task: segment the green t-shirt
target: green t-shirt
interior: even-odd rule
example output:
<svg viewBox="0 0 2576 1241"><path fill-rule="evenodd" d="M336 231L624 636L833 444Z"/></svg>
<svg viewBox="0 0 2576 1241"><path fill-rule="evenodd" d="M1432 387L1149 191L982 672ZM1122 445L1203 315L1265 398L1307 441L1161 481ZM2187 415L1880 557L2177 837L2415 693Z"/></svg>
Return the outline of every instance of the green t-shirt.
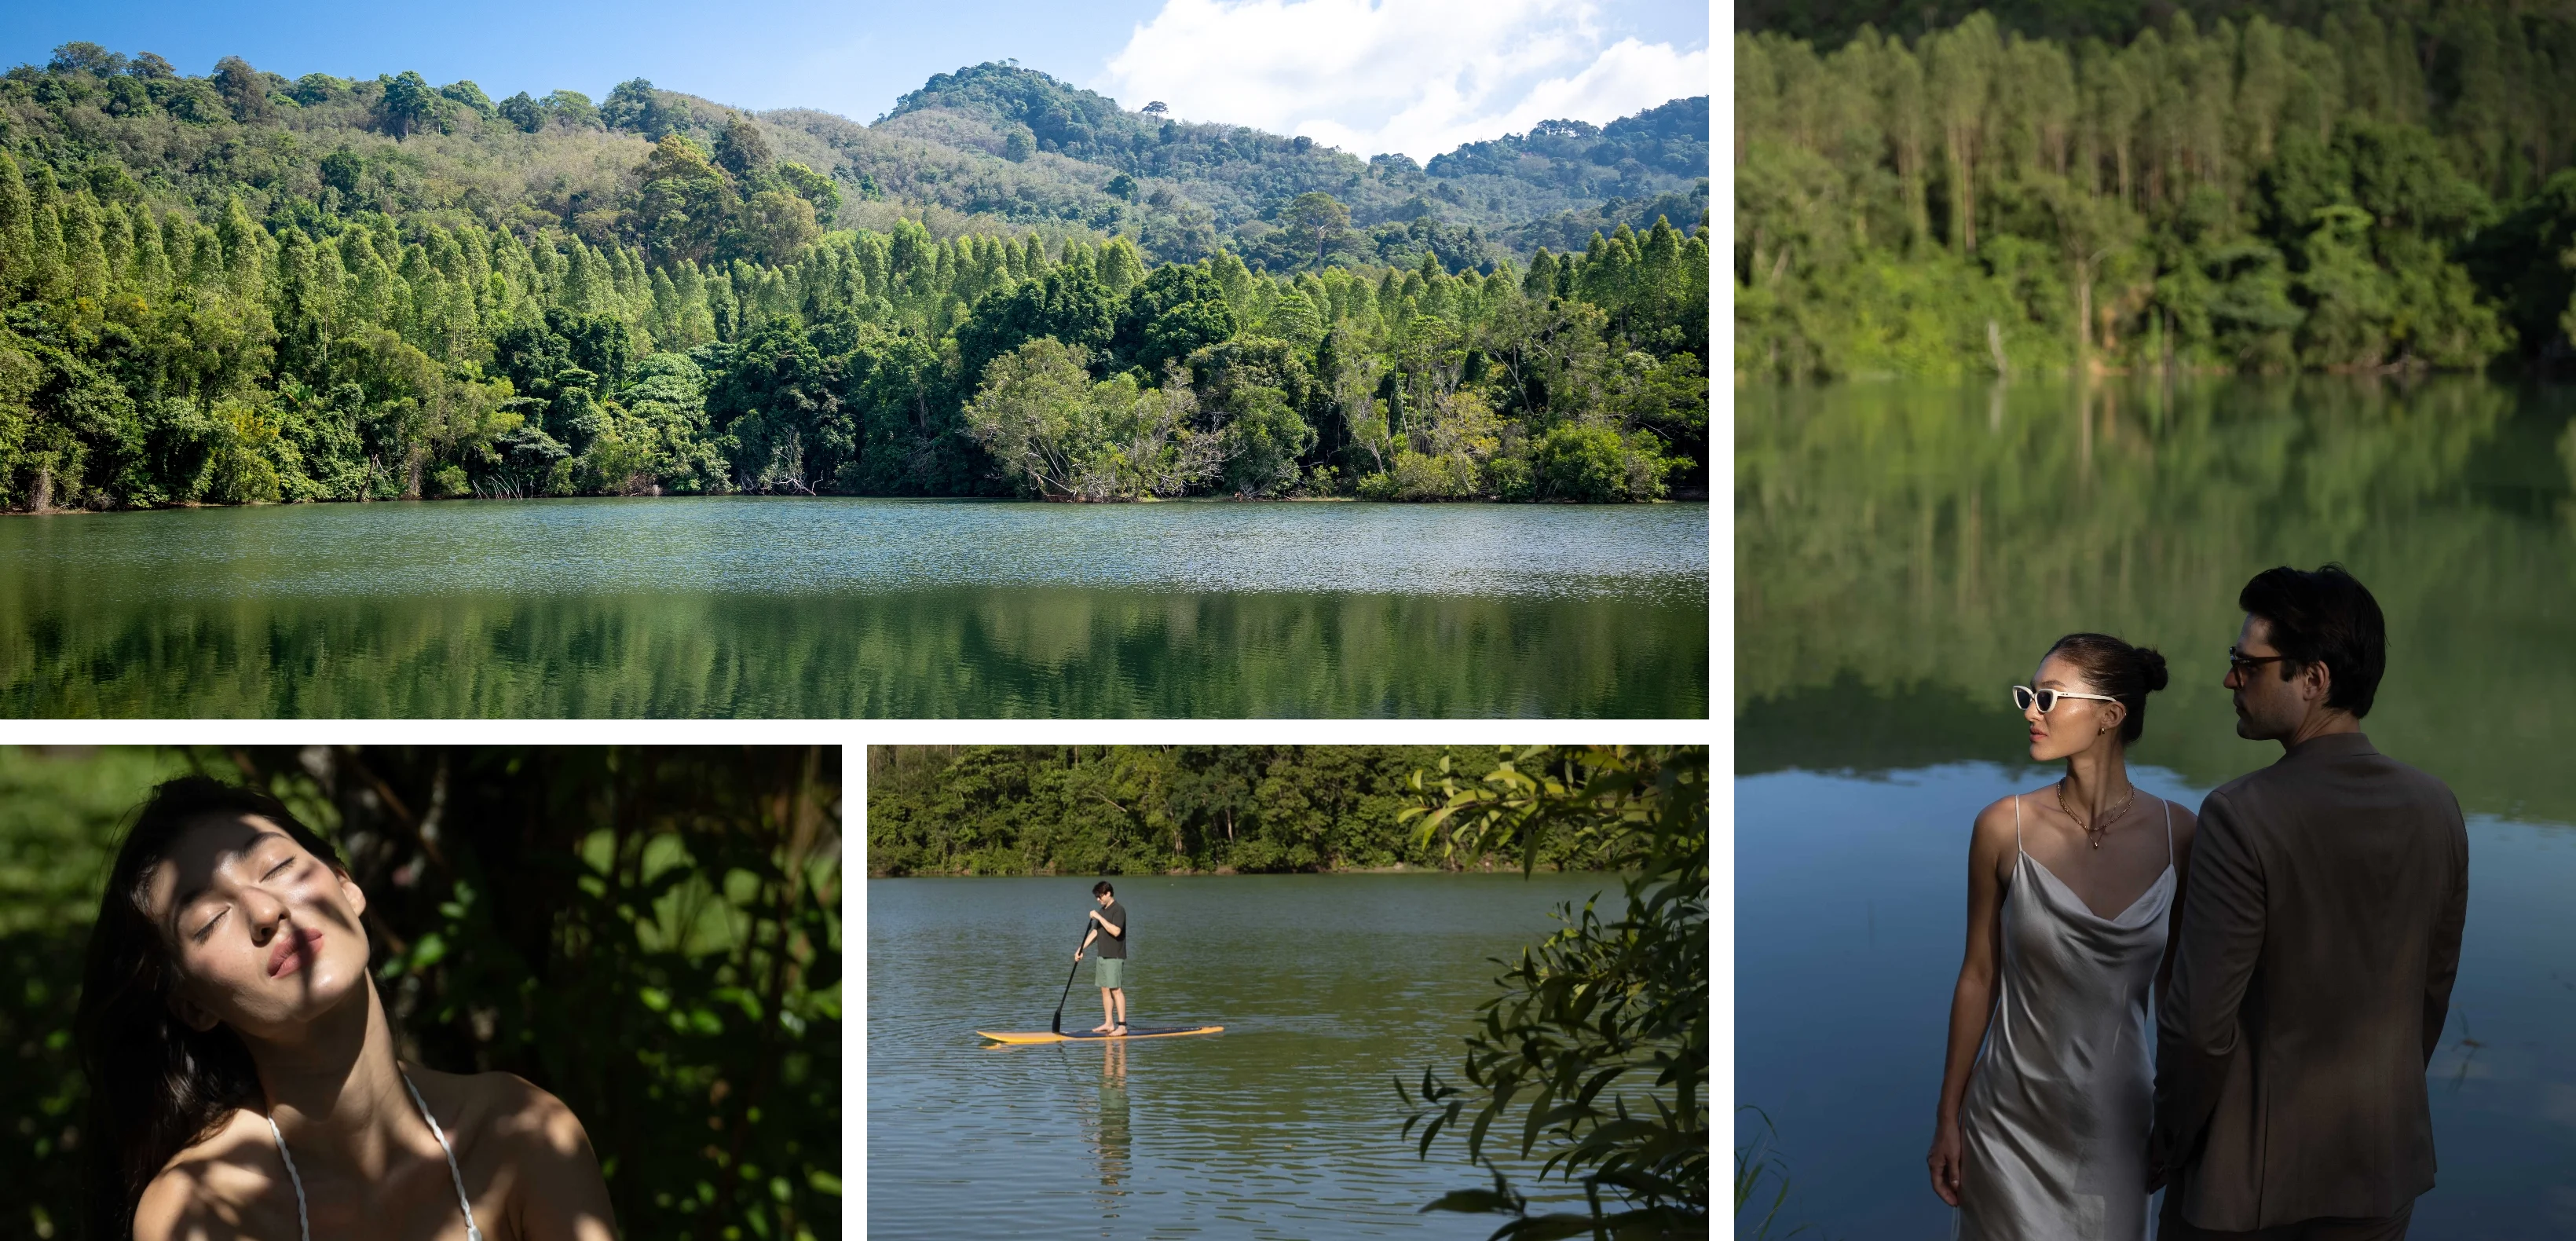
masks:
<svg viewBox="0 0 2576 1241"><path fill-rule="evenodd" d="M1115 933L1104 931L1095 925L1095 955L1101 959L1126 959L1128 955L1125 937L1127 926L1127 911L1114 898L1109 905L1099 910L1099 916L1115 929Z"/></svg>

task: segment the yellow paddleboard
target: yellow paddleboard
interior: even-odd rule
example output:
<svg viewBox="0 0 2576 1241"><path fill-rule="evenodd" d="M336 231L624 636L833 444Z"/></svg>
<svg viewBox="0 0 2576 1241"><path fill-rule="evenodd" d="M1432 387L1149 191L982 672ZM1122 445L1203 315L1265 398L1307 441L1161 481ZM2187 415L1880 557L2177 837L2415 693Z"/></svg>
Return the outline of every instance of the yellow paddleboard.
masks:
<svg viewBox="0 0 2576 1241"><path fill-rule="evenodd" d="M1167 1037L1218 1033L1224 1026L1211 1025L1194 1027L1155 1027L1131 1026L1124 1035L1114 1035L1086 1032L1063 1033L1045 1032L1005 1032L975 1031L979 1036L1002 1043L1027 1044L1073 1041Z"/></svg>

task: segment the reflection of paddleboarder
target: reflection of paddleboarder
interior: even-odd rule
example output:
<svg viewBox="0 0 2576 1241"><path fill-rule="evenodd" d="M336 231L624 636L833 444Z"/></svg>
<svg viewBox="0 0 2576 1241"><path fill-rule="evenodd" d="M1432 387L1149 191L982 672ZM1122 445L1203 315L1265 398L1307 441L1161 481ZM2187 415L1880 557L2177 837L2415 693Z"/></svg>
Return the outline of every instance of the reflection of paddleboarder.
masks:
<svg viewBox="0 0 2576 1241"><path fill-rule="evenodd" d="M1096 1196L1102 1210L1114 1214L1118 1199L1124 1195L1123 1182L1127 1179L1130 1142L1130 1110L1126 1087L1126 1043L1111 1040L1103 1045L1103 1072L1099 1090L1099 1109L1093 1137L1100 1191Z"/></svg>
<svg viewBox="0 0 2576 1241"><path fill-rule="evenodd" d="M1091 925L1082 944L1077 950L1076 961L1097 941L1100 947L1095 958L1095 983L1101 990L1105 1021L1092 1032L1115 1035L1126 1033L1126 999L1123 983L1123 974L1127 956L1127 912L1115 899L1113 886L1105 880L1095 884L1092 893L1101 908L1089 913Z"/></svg>

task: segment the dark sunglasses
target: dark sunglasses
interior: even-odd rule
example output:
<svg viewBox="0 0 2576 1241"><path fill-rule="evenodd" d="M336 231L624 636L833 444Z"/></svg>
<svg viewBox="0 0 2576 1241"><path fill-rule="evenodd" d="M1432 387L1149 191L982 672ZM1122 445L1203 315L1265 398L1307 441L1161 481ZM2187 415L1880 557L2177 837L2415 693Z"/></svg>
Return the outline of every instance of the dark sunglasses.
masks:
<svg viewBox="0 0 2576 1241"><path fill-rule="evenodd" d="M2243 655L2237 647L2230 647L2226 653L2231 675L2238 674L2250 678L2255 670L2266 664L2284 661L2287 656L2279 655L2256 657Z"/></svg>

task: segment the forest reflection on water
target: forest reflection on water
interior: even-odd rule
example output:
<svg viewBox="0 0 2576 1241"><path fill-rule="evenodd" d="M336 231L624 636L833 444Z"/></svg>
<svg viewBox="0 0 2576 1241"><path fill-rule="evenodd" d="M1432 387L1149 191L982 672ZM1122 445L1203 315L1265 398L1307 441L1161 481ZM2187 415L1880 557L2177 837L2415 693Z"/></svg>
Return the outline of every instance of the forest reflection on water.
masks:
<svg viewBox="0 0 2576 1241"><path fill-rule="evenodd" d="M2151 702L2148 734L2133 756L2211 787L2258 763L2235 734L2221 675L2241 617L2234 598L2247 577L2274 564L2343 563L2373 590L2388 618L2390 664L2367 728L2383 748L2451 781L2468 810L2576 822L2576 764L2565 761L2565 740L2576 732L2576 391L2454 378L2415 383L2303 376L2295 379L1943 389L1889 385L1739 391L1737 403L1737 679L1739 770L1881 770L2014 757L2017 733L2006 693L2059 634L2090 628L2160 648L2170 661L2174 684Z"/></svg>
<svg viewBox="0 0 2576 1241"><path fill-rule="evenodd" d="M0 713L27 716L1698 716L1708 711L1706 506L1060 505L722 498L353 505L116 514L0 521Z"/></svg>
<svg viewBox="0 0 2576 1241"><path fill-rule="evenodd" d="M2099 629L2163 649L2174 672L2131 756L2142 786L2194 806L2210 788L2278 757L2278 747L2238 740L2221 678L2243 580L2270 565L2342 562L2375 591L2390 626L2390 668L2365 727L2377 746L2450 782L2471 817L2472 897L2460 984L2431 1076L2442 1184L2418 1208L2420 1235L2564 1236L2576 1230L2576 906L2576 767L2565 759L2576 704L2576 402L2568 390L2453 378L2418 382L2304 377L1941 389L1894 384L1737 393L1737 1101L1761 1105L1777 1123L1793 1191L1780 1228L1811 1222L1821 1237L1941 1237L1950 1220L1922 1176L1948 995L1959 962L1965 829L1978 806L2051 777L2027 765L2007 691L2060 633Z"/></svg>

